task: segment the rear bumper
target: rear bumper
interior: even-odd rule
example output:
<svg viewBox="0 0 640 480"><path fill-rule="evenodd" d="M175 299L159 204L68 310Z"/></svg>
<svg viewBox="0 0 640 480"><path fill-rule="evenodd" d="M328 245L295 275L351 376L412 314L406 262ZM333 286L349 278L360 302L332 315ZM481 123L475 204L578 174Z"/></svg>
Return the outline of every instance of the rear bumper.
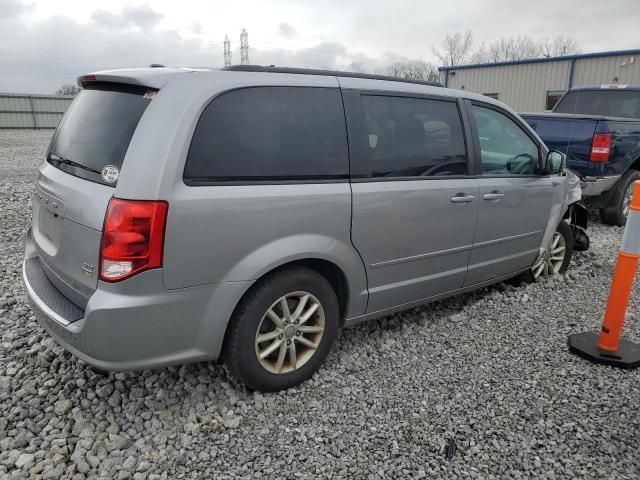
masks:
<svg viewBox="0 0 640 480"><path fill-rule="evenodd" d="M582 182L582 196L585 197L598 196L612 188L620 176L609 176L607 177L598 178L595 182Z"/></svg>
<svg viewBox="0 0 640 480"><path fill-rule="evenodd" d="M100 284L83 311L63 297L47 279L35 271L39 257L28 257L23 264L23 280L32 309L40 325L60 344L74 355L91 365L103 370L120 371L144 369L205 360L214 360L219 356L227 324L235 306L251 282L229 282L177 290L153 289L162 285L162 270L145 272L124 282L128 285ZM76 320L68 316L69 312L82 317Z"/></svg>

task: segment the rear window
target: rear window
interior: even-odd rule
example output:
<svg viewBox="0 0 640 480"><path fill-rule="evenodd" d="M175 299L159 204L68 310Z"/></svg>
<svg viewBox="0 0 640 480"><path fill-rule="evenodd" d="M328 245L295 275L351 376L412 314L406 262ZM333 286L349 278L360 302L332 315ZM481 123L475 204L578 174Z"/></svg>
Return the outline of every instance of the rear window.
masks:
<svg viewBox="0 0 640 480"><path fill-rule="evenodd" d="M348 178L348 161L346 129L340 92L333 88L297 87L253 87L228 92L217 98L205 108L194 133L184 172L184 181L190 185L235 181L326 180Z"/></svg>
<svg viewBox="0 0 640 480"><path fill-rule="evenodd" d="M148 88L113 84L101 84L83 89L67 110L53 136L47 155L47 161L54 166L70 174L99 183L115 186L125 155L134 132L142 115L150 102L155 91ZM106 180L102 177L105 169Z"/></svg>
<svg viewBox="0 0 640 480"><path fill-rule="evenodd" d="M554 111L558 113L565 113L595 115L612 116L630 118L640 118L640 91L608 90L590 91L578 91L570 92L560 100Z"/></svg>

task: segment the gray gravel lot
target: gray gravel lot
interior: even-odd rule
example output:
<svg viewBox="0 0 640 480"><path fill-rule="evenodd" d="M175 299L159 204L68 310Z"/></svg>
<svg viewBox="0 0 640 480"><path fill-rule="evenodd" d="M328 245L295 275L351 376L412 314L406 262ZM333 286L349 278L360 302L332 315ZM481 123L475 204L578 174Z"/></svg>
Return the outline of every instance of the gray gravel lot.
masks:
<svg viewBox="0 0 640 480"><path fill-rule="evenodd" d="M28 307L20 278L23 236L29 224L31 185L52 131L0 131L0 477L5 478L347 478L351 479L440 478L555 478L640 479L640 372L594 366L567 353L566 340L569 333L599 329L622 229L591 224L592 250L577 254L567 275L542 284L514 287L503 284L361 325L342 333L324 368L306 384L283 393L268 395L247 392L230 379L222 366L206 363L141 372L99 375L55 344L37 324ZM640 342L640 287L636 285L624 331L626 337ZM452 437L457 441L457 453L449 461L444 454L446 442Z"/></svg>

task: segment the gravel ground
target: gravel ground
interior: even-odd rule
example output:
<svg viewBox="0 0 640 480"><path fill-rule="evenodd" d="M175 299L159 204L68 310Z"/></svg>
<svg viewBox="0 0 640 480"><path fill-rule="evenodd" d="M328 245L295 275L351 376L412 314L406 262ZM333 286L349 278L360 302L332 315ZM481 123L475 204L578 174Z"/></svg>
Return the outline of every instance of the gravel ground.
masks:
<svg viewBox="0 0 640 480"><path fill-rule="evenodd" d="M249 393L229 378L222 366L206 363L151 371L99 375L55 344L37 324L28 307L20 278L23 236L28 226L31 185L51 131L0 131L0 414L0 478L333 478L337 479L456 478L640 478L640 371L623 371L591 364L567 353L566 340L569 333L599 329L622 229L591 224L592 250L576 255L567 275L542 284L514 287L503 284L361 325L342 333L324 368L304 385L279 394ZM640 288L636 285L624 331L626 337L640 342ZM458 447L452 459L446 459L446 444L453 437Z"/></svg>

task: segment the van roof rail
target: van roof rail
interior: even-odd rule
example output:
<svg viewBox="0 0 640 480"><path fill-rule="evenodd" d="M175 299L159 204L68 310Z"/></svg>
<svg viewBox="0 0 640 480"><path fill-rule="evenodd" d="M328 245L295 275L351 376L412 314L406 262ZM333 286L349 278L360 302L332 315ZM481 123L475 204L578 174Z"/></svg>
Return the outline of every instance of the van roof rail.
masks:
<svg viewBox="0 0 640 480"><path fill-rule="evenodd" d="M233 65L220 68L223 71L262 72L271 73L278 73L331 76L358 78L376 80L380 80L418 84L439 87L444 86L439 82L406 79L383 75L372 74L330 70L302 68L268 66L258 65Z"/></svg>

